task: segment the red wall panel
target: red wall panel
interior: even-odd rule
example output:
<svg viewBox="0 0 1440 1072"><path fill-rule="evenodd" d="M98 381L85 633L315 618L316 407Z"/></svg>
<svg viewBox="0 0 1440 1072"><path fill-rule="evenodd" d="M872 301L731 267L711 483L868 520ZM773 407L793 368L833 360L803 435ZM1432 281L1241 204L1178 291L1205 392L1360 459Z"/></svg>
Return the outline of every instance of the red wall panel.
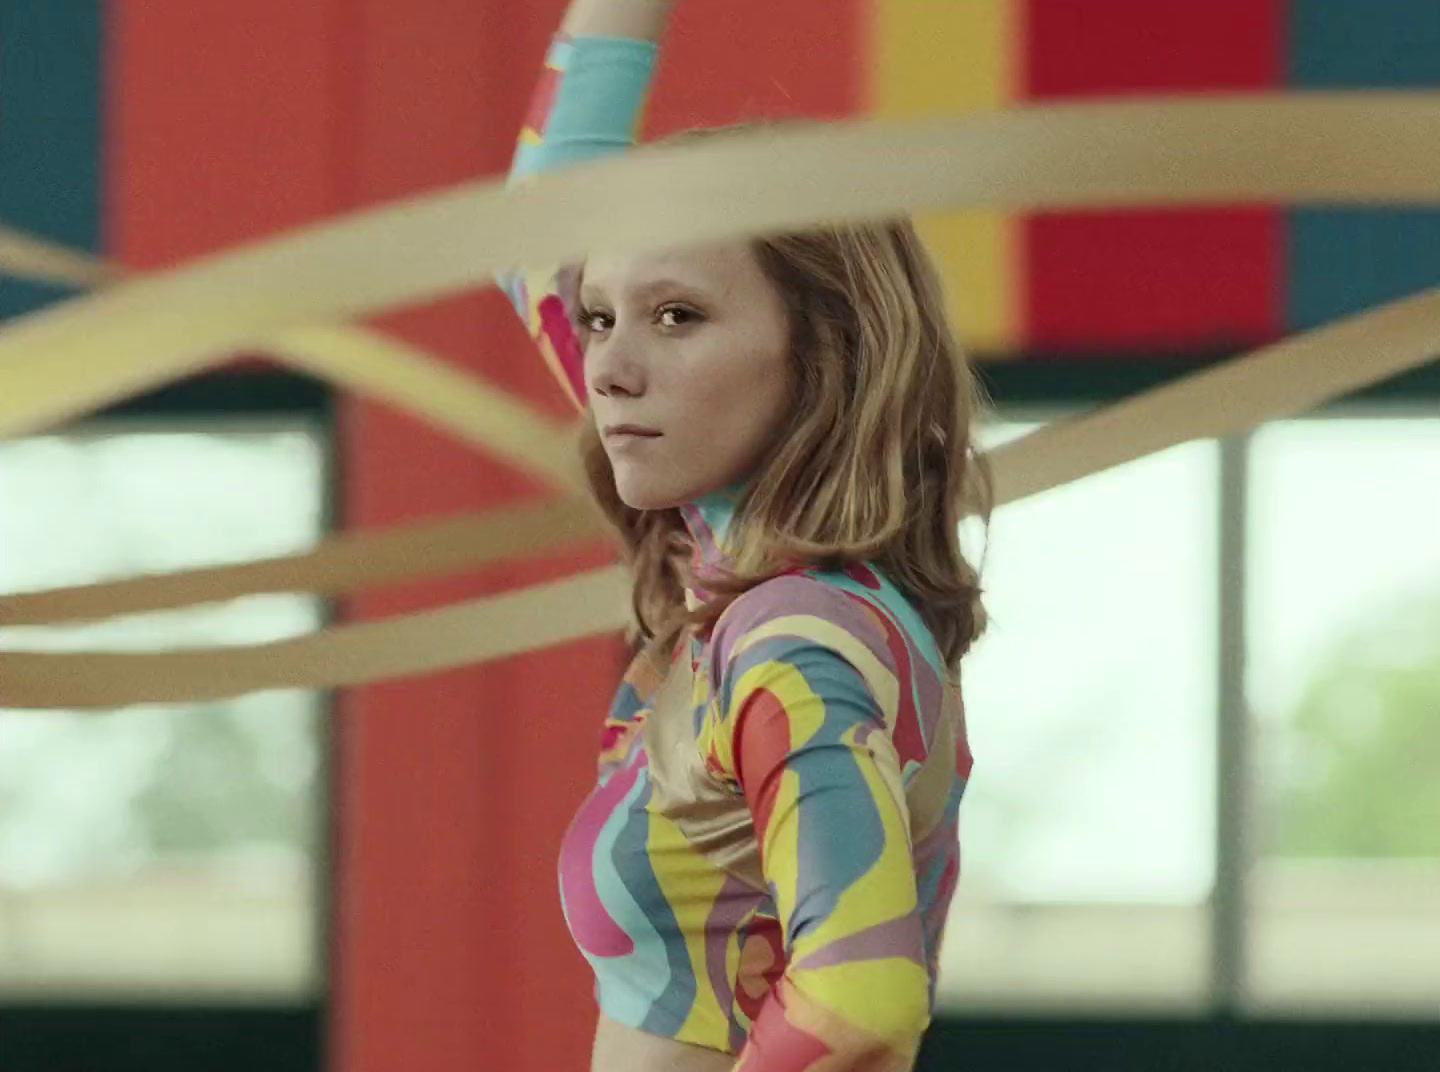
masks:
<svg viewBox="0 0 1440 1072"><path fill-rule="evenodd" d="M190 0L113 0L107 7L106 78L106 235L109 252L134 268L156 268L322 217L334 209L335 161L330 142L332 113L331 84L336 72L330 3L295 4L293 0L249 0L243 5L197 4Z"/></svg>
<svg viewBox="0 0 1440 1072"><path fill-rule="evenodd" d="M1027 284L1024 300L1029 344L1038 349L1177 348L1254 341L1274 336L1282 326L1282 215L1273 209L1237 208L1207 210L1038 214L1026 222L1024 248ZM1025 13L1028 46L1024 73L1025 95L1033 98L1271 89L1284 81L1284 3L1275 0L1030 0Z"/></svg>
<svg viewBox="0 0 1440 1072"><path fill-rule="evenodd" d="M559 837L593 772L598 728L621 665L615 639L603 638L533 655L349 692L343 699L333 1064L350 1072L398 1069L561 1068L582 1062L590 1043L589 980L564 928L552 866ZM532 74L538 69L553 11L486 0L392 4L377 1L351 5L344 28L348 87L339 142L347 154L345 199L352 207L387 200L505 171ZM343 413L346 521L361 527L499 504L541 491L532 481L384 407L349 399ZM557 410L561 398L499 294L492 290L386 317L379 326ZM355 618L391 614L562 575L599 557L570 555L353 601Z"/></svg>
<svg viewBox="0 0 1440 1072"><path fill-rule="evenodd" d="M821 3L766 0L688 0L678 5L665 45L647 124L648 137L658 137L689 127L715 126L761 118L837 118L855 115L863 106L869 50L869 0L825 0Z"/></svg>
<svg viewBox="0 0 1440 1072"><path fill-rule="evenodd" d="M106 254L134 269L158 269L247 240L281 232L334 211L338 162L332 143L337 56L332 32L341 0L297 4L290 0L254 0L243 5L199 4L185 0L114 0L106 6L104 221Z"/></svg>

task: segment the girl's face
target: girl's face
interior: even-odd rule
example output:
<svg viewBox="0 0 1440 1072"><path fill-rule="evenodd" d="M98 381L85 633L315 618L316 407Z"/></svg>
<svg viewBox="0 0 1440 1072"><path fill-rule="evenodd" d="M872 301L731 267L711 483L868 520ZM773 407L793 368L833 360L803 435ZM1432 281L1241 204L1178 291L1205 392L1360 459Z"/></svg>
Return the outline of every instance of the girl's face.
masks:
<svg viewBox="0 0 1440 1072"><path fill-rule="evenodd" d="M619 497L635 510L674 507L746 479L765 453L786 418L794 387L788 352L790 323L780 294L762 270L749 241L741 239L634 257L590 259L585 266L580 293L581 337L585 344L585 377L594 421L612 466Z"/></svg>

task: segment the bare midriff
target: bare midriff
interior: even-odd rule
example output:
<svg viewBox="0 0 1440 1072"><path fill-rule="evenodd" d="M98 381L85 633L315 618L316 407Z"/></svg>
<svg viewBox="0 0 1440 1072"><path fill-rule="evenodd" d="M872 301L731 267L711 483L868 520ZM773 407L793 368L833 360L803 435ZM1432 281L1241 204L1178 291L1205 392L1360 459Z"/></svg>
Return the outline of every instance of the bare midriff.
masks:
<svg viewBox="0 0 1440 1072"><path fill-rule="evenodd" d="M591 1072L730 1072L735 1062L734 1055L647 1033L619 1023L602 1015L598 1018L592 1053Z"/></svg>

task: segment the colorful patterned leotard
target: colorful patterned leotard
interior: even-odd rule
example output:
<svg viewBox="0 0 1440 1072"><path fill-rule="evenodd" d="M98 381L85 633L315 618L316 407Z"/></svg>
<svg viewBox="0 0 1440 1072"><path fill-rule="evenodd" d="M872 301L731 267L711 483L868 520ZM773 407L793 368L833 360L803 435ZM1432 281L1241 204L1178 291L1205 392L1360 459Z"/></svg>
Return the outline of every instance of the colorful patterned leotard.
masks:
<svg viewBox="0 0 1440 1072"><path fill-rule="evenodd" d="M573 937L594 969L600 1011L618 1022L659 1035L738 1055L737 1068L767 1072L909 1068L931 1013L940 941L959 866L956 814L971 764L960 702L929 631L906 598L886 578L861 565L836 572L797 570L763 583L734 600L708 637L689 636L668 660L642 652L628 669L603 727L598 781L564 838L559 865L563 906ZM631 146L651 77L655 48L647 42L610 38L555 39L516 154L513 181ZM573 269L514 272L500 281L546 359L576 400L583 405L582 351L573 327ZM732 488L682 507L701 571L722 567L738 492Z"/></svg>

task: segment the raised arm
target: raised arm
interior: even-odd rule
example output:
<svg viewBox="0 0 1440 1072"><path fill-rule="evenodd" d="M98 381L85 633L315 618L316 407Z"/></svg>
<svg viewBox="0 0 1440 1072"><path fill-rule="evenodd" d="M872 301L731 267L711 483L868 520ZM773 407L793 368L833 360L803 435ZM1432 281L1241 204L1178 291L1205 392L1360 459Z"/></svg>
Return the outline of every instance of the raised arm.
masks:
<svg viewBox="0 0 1440 1072"><path fill-rule="evenodd" d="M509 176L512 185L539 174L624 151L634 144L652 79L657 45L675 0L573 0L550 47L525 118ZM576 265L520 268L497 278L541 354L578 409L585 405L581 347L574 325Z"/></svg>

